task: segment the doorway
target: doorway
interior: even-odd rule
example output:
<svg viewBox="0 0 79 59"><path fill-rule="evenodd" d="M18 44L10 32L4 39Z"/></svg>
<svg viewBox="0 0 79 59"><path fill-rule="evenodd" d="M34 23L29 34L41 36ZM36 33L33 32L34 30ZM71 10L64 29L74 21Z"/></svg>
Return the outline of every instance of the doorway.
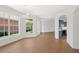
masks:
<svg viewBox="0 0 79 59"><path fill-rule="evenodd" d="M26 34L31 35L33 32L33 20L31 19L27 19L26 22Z"/></svg>
<svg viewBox="0 0 79 59"><path fill-rule="evenodd" d="M61 16L59 18L59 38L65 38L66 40L67 36L67 16L65 15Z"/></svg>

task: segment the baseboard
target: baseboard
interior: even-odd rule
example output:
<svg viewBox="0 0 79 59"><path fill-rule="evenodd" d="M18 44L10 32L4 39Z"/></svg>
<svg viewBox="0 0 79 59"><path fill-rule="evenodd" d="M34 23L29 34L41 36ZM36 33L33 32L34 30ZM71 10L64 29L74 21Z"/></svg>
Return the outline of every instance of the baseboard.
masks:
<svg viewBox="0 0 79 59"><path fill-rule="evenodd" d="M44 33L56 33L54 32L41 32L41 34Z"/></svg>
<svg viewBox="0 0 79 59"><path fill-rule="evenodd" d="M21 40L22 39L19 39L8 43L1 46L0 47L1 48L14 43Z"/></svg>
<svg viewBox="0 0 79 59"><path fill-rule="evenodd" d="M1 43L0 46L1 47L8 45L17 41L24 39L37 37L41 34L37 35L36 33L36 35L26 36L22 37L18 36L20 37L14 36L17 37L13 39L13 36L11 41L10 39L12 38L5 39L9 41L5 41L4 39L4 43Z"/></svg>
<svg viewBox="0 0 79 59"><path fill-rule="evenodd" d="M73 48L71 49L78 51L79 51L79 49Z"/></svg>

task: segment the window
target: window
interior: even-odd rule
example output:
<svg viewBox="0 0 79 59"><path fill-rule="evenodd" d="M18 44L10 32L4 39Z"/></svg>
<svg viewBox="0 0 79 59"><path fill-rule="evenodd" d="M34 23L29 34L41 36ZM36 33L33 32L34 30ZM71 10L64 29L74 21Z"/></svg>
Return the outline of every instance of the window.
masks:
<svg viewBox="0 0 79 59"><path fill-rule="evenodd" d="M18 23L19 21L18 20L8 19L4 18L0 18L0 37L9 36L7 35L17 34L19 30L18 27L19 27ZM9 29L10 29L10 30L9 31Z"/></svg>
<svg viewBox="0 0 79 59"><path fill-rule="evenodd" d="M2 18L0 18L0 37L5 36L9 35L8 34L8 19Z"/></svg>
<svg viewBox="0 0 79 59"><path fill-rule="evenodd" d="M16 20L10 20L10 34L17 34L18 32L18 21Z"/></svg>

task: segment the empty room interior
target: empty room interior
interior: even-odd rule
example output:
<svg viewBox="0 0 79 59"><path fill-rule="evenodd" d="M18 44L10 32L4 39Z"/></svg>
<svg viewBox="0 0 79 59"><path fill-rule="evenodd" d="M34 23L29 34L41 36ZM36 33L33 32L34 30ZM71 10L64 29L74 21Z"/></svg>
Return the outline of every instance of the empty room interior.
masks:
<svg viewBox="0 0 79 59"><path fill-rule="evenodd" d="M78 53L79 51L79 6L77 5L0 5L0 53Z"/></svg>

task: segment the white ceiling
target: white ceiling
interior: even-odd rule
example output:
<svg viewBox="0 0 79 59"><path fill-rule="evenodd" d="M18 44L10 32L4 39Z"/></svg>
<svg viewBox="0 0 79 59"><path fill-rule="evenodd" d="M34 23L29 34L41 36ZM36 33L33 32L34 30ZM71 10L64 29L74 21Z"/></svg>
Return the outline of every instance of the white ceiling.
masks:
<svg viewBox="0 0 79 59"><path fill-rule="evenodd" d="M16 10L21 12L25 14L31 14L36 15L42 18L51 18L58 12L71 6L66 5L62 6L64 5L7 5L10 7L16 9Z"/></svg>

